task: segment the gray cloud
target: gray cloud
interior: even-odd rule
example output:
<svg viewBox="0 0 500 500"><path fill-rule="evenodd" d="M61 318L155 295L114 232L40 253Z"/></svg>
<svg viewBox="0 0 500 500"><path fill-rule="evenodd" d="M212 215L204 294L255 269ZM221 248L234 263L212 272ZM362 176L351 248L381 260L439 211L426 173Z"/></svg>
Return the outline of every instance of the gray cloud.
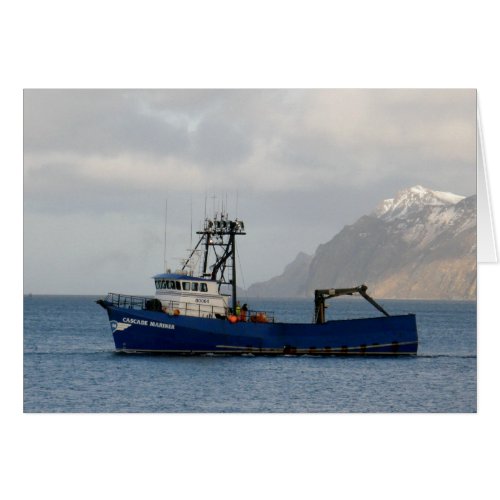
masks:
<svg viewBox="0 0 500 500"><path fill-rule="evenodd" d="M36 291L64 291L70 288L60 272L52 273L49 284L35 269L42 259L44 269L56 268L54 255L76 268L87 267L76 290L101 291L105 284L90 279L93 267L111 281L109 262L130 262L144 258L145 247L150 247L157 267L162 263L162 227L164 200L168 195L171 215L170 228L174 237L170 245L171 255L181 257L189 241L189 215L191 198L197 221L201 220L207 193L228 196L233 207L238 193L240 215L249 221L249 234L240 249L248 284L277 273L301 250L312 251L347 223L368 212L382 199L394 195L397 190L415 184L466 195L475 193L475 90L172 90L168 91L98 90L26 90L24 97L24 189L26 252L26 285ZM65 240L79 238L79 227L70 223L71 217L87 230L87 238L76 251ZM129 281L142 282L146 268L131 266ZM122 231L135 231L136 239L126 240L114 231L118 220ZM57 230L63 217L65 235Z"/></svg>
<svg viewBox="0 0 500 500"><path fill-rule="evenodd" d="M131 154L139 152L150 155L178 154L189 148L189 136L185 128L171 124L157 116L148 113L133 99L125 92L115 91L56 91L52 90L36 91L26 90L24 98L24 136L25 152L48 152L73 153L85 155L98 153L102 155Z"/></svg>

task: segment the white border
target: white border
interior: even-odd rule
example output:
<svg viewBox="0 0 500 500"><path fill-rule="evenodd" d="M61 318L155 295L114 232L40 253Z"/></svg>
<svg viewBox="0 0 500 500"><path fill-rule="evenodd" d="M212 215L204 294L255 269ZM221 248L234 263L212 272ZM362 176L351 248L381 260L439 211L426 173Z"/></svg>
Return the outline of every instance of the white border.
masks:
<svg viewBox="0 0 500 500"><path fill-rule="evenodd" d="M481 2L422 1L415 3L386 1L372 2L257 2L242 4L226 1L147 2L19 2L3 8L1 38L3 50L2 134L3 166L2 212L7 255L4 260L3 312L11 318L3 328L2 380L7 383L2 445L5 498L147 498L159 496L177 498L332 498L437 498L466 497L486 498L497 492L496 465L487 451L499 449L498 347L497 304L498 265L479 267L479 415L252 415L220 416L150 415L108 416L22 415L21 271L22 205L22 87L392 87L479 88L493 210L499 182L500 144L500 84L497 67L499 39L496 10Z"/></svg>

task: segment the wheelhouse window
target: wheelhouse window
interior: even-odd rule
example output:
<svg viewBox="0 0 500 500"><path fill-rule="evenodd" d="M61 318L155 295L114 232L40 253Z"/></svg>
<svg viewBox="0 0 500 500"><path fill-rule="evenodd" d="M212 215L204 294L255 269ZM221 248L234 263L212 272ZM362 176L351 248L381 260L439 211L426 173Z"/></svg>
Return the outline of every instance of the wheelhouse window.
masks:
<svg viewBox="0 0 500 500"><path fill-rule="evenodd" d="M198 283L192 282L191 285L191 290L194 291L198 291Z"/></svg>
<svg viewBox="0 0 500 500"><path fill-rule="evenodd" d="M189 282L182 282L182 284L183 290L188 291L192 290L191 289L191 285L190 287L191 283Z"/></svg>
<svg viewBox="0 0 500 500"><path fill-rule="evenodd" d="M181 290L181 282L179 281L175 281L175 284L176 290Z"/></svg>
<svg viewBox="0 0 500 500"><path fill-rule="evenodd" d="M200 291L203 292L207 292L208 290L207 284L205 283L201 283L200 286Z"/></svg>
<svg viewBox="0 0 500 500"><path fill-rule="evenodd" d="M165 280L164 280L159 279L155 280L155 286L157 290L163 289L167 288L167 281Z"/></svg>

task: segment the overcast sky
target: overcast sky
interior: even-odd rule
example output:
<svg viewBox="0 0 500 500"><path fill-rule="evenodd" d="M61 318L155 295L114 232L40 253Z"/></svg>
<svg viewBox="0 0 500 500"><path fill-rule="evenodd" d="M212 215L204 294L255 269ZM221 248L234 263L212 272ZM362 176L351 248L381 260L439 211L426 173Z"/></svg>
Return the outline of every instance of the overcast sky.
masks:
<svg viewBox="0 0 500 500"><path fill-rule="evenodd" d="M166 262L175 269L190 245L191 206L194 231L200 227L207 199L208 212L226 202L230 213L245 221L248 235L238 239L242 274L241 287L273 277L301 251L312 254L318 245L331 239L344 225L353 223L360 216L371 212L382 199L392 197L401 189L417 184L463 195L475 194L476 185L476 93L472 90L234 90L96 91L27 90L24 94L24 293L61 293L104 294L109 291L143 294L153 292L152 275L163 270L165 202L168 198Z"/></svg>

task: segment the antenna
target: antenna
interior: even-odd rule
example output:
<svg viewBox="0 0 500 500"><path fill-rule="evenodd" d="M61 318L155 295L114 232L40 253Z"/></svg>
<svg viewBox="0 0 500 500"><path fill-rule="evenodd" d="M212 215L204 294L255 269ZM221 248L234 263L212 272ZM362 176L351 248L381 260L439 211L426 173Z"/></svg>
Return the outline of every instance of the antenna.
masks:
<svg viewBox="0 0 500 500"><path fill-rule="evenodd" d="M167 267L166 254L167 233L167 224L168 204L168 199L166 199L165 204L165 214L164 235L164 251L163 261L164 263L163 268L166 272Z"/></svg>
<svg viewBox="0 0 500 500"><path fill-rule="evenodd" d="M192 241L193 229L193 220L192 199L192 195L191 193L190 202L190 250L192 249L192 245L193 245Z"/></svg>
<svg viewBox="0 0 500 500"><path fill-rule="evenodd" d="M216 205L215 203L216 199L216 195L214 193L211 197L213 202L213 213L214 215L216 211L215 209Z"/></svg>

